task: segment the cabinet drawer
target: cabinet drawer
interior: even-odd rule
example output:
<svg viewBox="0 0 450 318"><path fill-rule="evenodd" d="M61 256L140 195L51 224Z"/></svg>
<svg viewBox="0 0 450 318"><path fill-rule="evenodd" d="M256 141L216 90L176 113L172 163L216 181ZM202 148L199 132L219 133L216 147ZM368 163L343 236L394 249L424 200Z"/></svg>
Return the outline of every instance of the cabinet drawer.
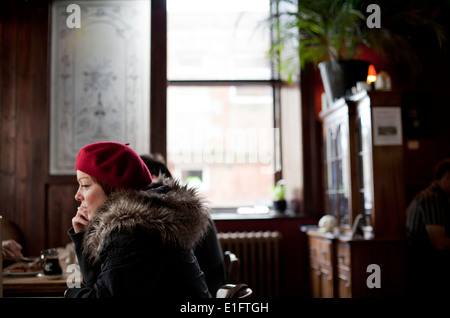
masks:
<svg viewBox="0 0 450 318"><path fill-rule="evenodd" d="M337 255L337 259L338 265L342 265L348 267L350 267L351 262L350 259L350 248L349 244L341 243L337 245L336 253Z"/></svg>
<svg viewBox="0 0 450 318"><path fill-rule="evenodd" d="M310 257L313 258L326 262L331 262L332 246L332 242L329 240L311 238L310 243Z"/></svg>
<svg viewBox="0 0 450 318"><path fill-rule="evenodd" d="M311 260L310 269L311 294L313 298L334 298L334 273L331 264L327 265L317 260Z"/></svg>
<svg viewBox="0 0 450 318"><path fill-rule="evenodd" d="M341 298L352 298L351 279L350 271L342 268L338 268L337 279L337 287L338 297Z"/></svg>
<svg viewBox="0 0 450 318"><path fill-rule="evenodd" d="M310 238L309 249L310 257L316 259L317 259L319 255L320 245L320 240L312 238Z"/></svg>

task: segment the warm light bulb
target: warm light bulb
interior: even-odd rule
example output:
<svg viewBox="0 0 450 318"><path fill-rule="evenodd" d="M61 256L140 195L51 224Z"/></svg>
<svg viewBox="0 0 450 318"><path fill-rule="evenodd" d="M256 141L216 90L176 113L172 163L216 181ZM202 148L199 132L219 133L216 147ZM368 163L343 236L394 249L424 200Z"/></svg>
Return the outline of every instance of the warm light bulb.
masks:
<svg viewBox="0 0 450 318"><path fill-rule="evenodd" d="M369 66L367 80L367 84L370 84L376 81L377 77L377 74L374 66L372 64Z"/></svg>

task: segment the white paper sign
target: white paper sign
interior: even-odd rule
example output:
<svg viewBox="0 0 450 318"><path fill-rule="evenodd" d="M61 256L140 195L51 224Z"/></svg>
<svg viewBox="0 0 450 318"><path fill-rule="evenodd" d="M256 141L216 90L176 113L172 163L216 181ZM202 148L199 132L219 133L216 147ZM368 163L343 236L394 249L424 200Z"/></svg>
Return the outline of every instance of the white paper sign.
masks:
<svg viewBox="0 0 450 318"><path fill-rule="evenodd" d="M402 145L402 132L401 107L375 107L372 109L373 123L373 138L374 146L391 145Z"/></svg>

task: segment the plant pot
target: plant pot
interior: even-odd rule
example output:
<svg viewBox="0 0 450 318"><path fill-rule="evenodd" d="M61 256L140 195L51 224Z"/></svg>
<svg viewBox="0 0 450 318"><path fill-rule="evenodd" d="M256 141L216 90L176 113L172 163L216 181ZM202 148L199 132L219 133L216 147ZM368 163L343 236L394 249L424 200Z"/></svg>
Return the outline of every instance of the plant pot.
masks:
<svg viewBox="0 0 450 318"><path fill-rule="evenodd" d="M338 99L346 95L350 95L352 87L356 85L357 82L362 81L366 82L370 62L359 60L345 60L347 61L325 62L318 63L325 92L330 106Z"/></svg>
<svg viewBox="0 0 450 318"><path fill-rule="evenodd" d="M273 209L278 212L283 213L284 213L287 207L287 203L286 200L280 200L278 201L273 201Z"/></svg>

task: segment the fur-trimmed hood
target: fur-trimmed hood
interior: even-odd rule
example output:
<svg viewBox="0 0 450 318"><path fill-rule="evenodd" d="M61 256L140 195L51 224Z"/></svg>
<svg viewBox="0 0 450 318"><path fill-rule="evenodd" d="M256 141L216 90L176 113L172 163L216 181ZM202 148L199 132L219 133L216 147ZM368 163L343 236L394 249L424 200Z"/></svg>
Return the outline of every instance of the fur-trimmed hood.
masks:
<svg viewBox="0 0 450 318"><path fill-rule="evenodd" d="M117 231L133 232L137 228L146 230L153 235L159 236L163 245L189 250L194 248L204 235L210 226L210 210L192 188L182 185L174 179L160 177L157 182L153 183L148 190L144 191L129 190L112 193L98 210L96 216L91 219L86 229L83 244L83 250L94 262L98 261L100 253L111 233Z"/></svg>

